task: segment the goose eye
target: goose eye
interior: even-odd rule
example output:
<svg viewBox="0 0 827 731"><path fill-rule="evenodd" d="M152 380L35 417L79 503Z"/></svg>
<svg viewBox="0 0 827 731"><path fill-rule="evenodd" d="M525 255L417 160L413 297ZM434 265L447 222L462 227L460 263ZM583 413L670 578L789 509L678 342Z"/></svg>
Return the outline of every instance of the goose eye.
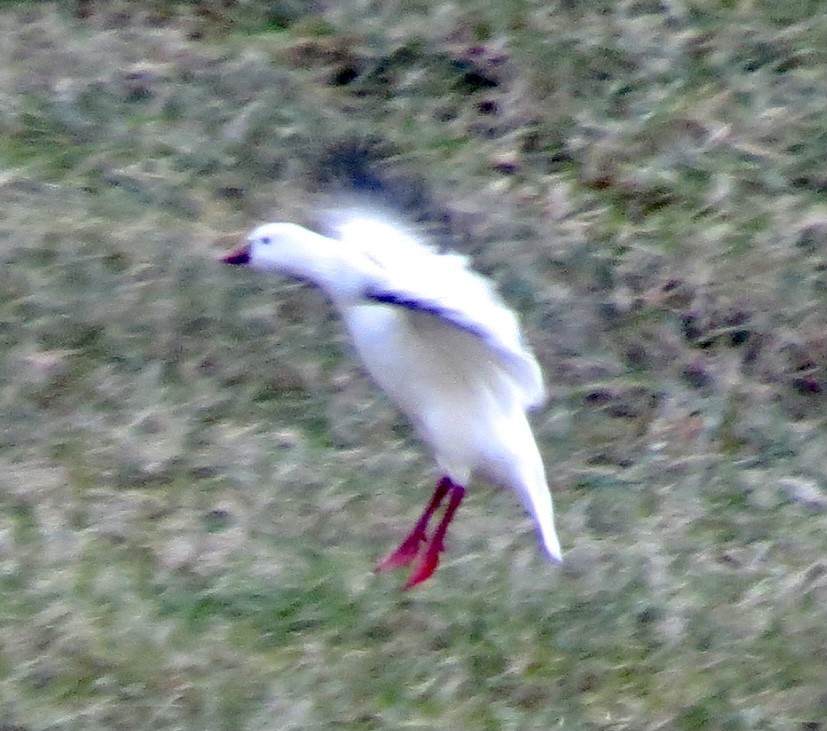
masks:
<svg viewBox="0 0 827 731"><path fill-rule="evenodd" d="M265 236L261 237L260 241L262 244L269 245L271 242L271 238L268 236Z"/></svg>

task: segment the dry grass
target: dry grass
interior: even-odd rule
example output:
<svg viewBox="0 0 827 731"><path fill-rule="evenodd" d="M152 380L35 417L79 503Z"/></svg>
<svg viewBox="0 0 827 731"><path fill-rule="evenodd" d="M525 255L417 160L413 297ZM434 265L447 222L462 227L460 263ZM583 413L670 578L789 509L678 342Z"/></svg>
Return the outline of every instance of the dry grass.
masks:
<svg viewBox="0 0 827 731"><path fill-rule="evenodd" d="M827 715L827 488L824 475L827 338L827 176L827 17L816 2L578 2L326 3L3 3L0 7L0 242L0 344L0 729L434 729L822 729ZM440 573L417 593L399 595L400 576L372 576L370 567L414 517L429 488L429 463L389 405L359 376L322 298L297 286L223 270L215 260L250 225L276 216L314 224L317 206L334 204L352 170L347 156L354 143L369 155L359 183L382 182L382 195L442 240L471 254L522 314L555 396L535 421L555 492L567 562L561 572L546 565L514 496L473 490Z"/></svg>

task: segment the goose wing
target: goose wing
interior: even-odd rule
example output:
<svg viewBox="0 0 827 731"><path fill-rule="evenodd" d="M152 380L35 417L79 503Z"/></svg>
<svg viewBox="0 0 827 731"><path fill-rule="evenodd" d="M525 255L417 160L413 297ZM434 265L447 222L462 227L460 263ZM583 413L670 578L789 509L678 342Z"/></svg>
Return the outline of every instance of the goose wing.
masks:
<svg viewBox="0 0 827 731"><path fill-rule="evenodd" d="M523 339L516 316L502 301L489 280L469 268L467 258L456 254L443 254L387 222L353 217L337 227L342 243L357 250L371 262L372 275L366 284L362 295L368 300L430 314L483 340L521 391L524 407L538 406L544 400L545 390L539 365Z"/></svg>

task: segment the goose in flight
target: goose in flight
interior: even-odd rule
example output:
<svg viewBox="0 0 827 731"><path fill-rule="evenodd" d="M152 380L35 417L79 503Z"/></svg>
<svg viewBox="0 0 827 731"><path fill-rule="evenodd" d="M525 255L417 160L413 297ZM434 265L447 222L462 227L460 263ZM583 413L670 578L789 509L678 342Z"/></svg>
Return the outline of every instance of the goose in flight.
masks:
<svg viewBox="0 0 827 731"><path fill-rule="evenodd" d="M418 436L432 449L439 473L437 485L423 513L396 550L377 563L378 572L413 565L405 589L427 580L437 567L448 527L463 499L472 476L515 490L535 522L544 552L555 562L563 561L544 467L526 413L545 399L541 368L524 342L514 313L504 305L489 281L469 268L467 258L456 254L442 253L385 220L354 214L339 221L335 237L327 237L290 222L265 223L252 231L242 247L222 258L224 263L305 280L319 287L338 310L368 373L410 420ZM429 534L428 525L446 497L448 503L435 529Z"/></svg>

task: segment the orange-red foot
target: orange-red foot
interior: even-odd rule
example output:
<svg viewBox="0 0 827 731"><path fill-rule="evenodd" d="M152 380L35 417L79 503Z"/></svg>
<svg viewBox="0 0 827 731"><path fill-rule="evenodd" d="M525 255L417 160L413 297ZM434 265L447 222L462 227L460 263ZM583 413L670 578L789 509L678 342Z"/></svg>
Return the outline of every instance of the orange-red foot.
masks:
<svg viewBox="0 0 827 731"><path fill-rule="evenodd" d="M396 550L380 561L375 567L375 571L380 572L408 566L417 558L422 542L427 540L426 531L431 517L453 485L446 476L438 481L433 494L422 514L412 530Z"/></svg>
<svg viewBox="0 0 827 731"><path fill-rule="evenodd" d="M375 572L382 572L407 566L415 560L418 554L421 543L427 539L424 531L419 533L413 532L406 537L397 549L378 562L375 568Z"/></svg>
<svg viewBox="0 0 827 731"><path fill-rule="evenodd" d="M439 559L439 550L432 550L433 546L429 546L422 558L416 565L404 586L402 590L408 590L427 580L435 571L438 565Z"/></svg>
<svg viewBox="0 0 827 731"><path fill-rule="evenodd" d="M454 483L447 477L443 477L438 483L430 501L411 532L403 541L397 549L378 563L375 569L378 572L404 567L416 562L410 577L404 586L405 591L427 580L433 574L439 563L439 554L443 550L446 533L449 525L465 494L465 488ZM444 498L450 493L449 504L432 537L428 540L426 531L430 519ZM424 552L420 549L423 542L428 542Z"/></svg>
<svg viewBox="0 0 827 731"><path fill-rule="evenodd" d="M449 482L450 493L449 504L422 557L415 567L404 587L405 591L425 581L433 574L439 563L439 555L444 549L446 533L449 525L465 494L465 489L461 486Z"/></svg>

